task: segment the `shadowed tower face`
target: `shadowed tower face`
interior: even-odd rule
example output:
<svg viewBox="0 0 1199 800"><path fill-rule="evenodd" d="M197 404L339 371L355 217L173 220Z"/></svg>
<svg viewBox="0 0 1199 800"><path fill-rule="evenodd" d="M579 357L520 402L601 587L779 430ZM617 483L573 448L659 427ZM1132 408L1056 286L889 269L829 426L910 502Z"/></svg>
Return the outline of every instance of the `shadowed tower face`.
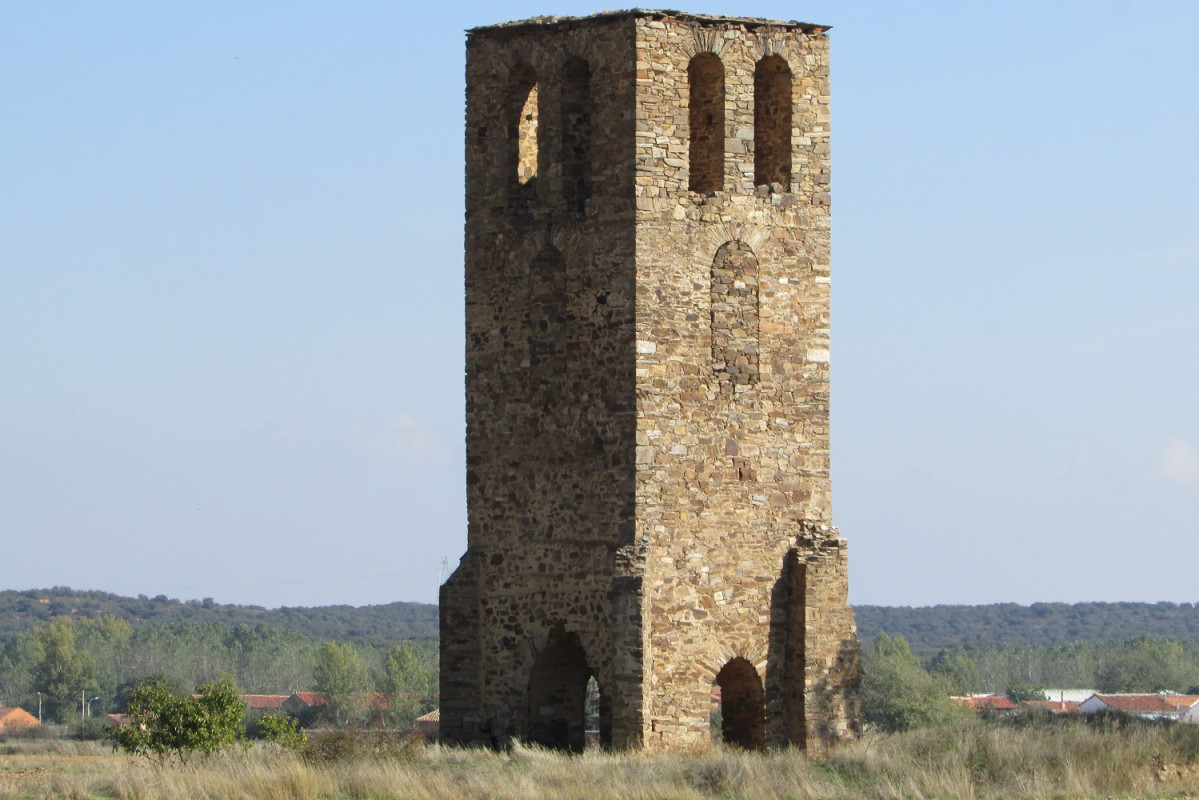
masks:
<svg viewBox="0 0 1199 800"><path fill-rule="evenodd" d="M827 37L819 25L630 10L580 18L544 18L471 30L468 36L466 139L466 339L468 550L441 592L441 735L446 742L501 744L514 737L577 752L590 738L613 747L684 747L708 739L715 686L719 687L724 741L746 749L790 744L816 749L856 733L857 646L847 596L846 546L832 525L829 473L829 146Z"/></svg>

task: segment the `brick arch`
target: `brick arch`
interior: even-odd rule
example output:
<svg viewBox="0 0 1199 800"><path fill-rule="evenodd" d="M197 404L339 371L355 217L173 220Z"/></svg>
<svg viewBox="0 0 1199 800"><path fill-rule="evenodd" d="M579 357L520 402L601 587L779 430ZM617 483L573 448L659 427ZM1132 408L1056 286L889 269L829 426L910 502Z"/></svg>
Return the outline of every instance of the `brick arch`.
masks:
<svg viewBox="0 0 1199 800"><path fill-rule="evenodd" d="M766 704L764 684L761 672L743 657L734 657L722 666L714 681L721 689L722 735L724 744L748 750L761 750L765 748Z"/></svg>
<svg viewBox="0 0 1199 800"><path fill-rule="evenodd" d="M730 41L723 36L723 31L719 29L706 28L696 25L691 27L693 36L690 40L684 38L679 41L679 47L682 53L690 58L703 53L710 53L719 57L723 54Z"/></svg>
<svg viewBox="0 0 1199 800"><path fill-rule="evenodd" d="M706 679L708 683L713 682L720 671L732 659L741 658L749 662L758 673L764 676L767 668L768 644L765 640L758 642L743 637L731 640L712 641L704 655L695 662L695 667Z"/></svg>
<svg viewBox="0 0 1199 800"><path fill-rule="evenodd" d="M518 244L511 248L509 262L515 267L527 267L538 254L547 249L553 249L559 252L567 265L578 265L584 254L583 237L580 232L572 227L556 227L552 229L546 228L538 228L530 231L519 238ZM520 274L524 270L514 269L512 274Z"/></svg>
<svg viewBox="0 0 1199 800"><path fill-rule="evenodd" d="M578 28L571 31L561 47L550 51L546 56L554 60L555 68L560 69L561 65L573 58L579 58L594 64L596 59L595 54L595 37L592 31L582 28Z"/></svg>
<svg viewBox="0 0 1199 800"><path fill-rule="evenodd" d="M746 223L742 224L729 222L704 226L699 232L694 249L693 269L701 272L709 268L720 247L732 241L741 241L750 247L758 257L761 264L776 268L784 263L785 254L781 245L768 227Z"/></svg>
<svg viewBox="0 0 1199 800"><path fill-rule="evenodd" d="M752 40L748 49L749 54L755 63L768 56L779 56L785 60L793 74L803 74L803 67L805 54L799 45L783 31L768 26L759 30L757 36Z"/></svg>

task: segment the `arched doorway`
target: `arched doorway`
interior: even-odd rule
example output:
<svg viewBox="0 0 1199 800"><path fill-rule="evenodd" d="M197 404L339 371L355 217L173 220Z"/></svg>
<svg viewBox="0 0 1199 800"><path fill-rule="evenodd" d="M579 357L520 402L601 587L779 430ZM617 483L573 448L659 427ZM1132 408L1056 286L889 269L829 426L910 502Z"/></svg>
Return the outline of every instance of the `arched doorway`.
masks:
<svg viewBox="0 0 1199 800"><path fill-rule="evenodd" d="M716 676L716 682L720 688L720 706L723 730L722 739L725 744L749 750L757 750L765 748L765 698L762 680L753 665L744 658L738 657L729 661Z"/></svg>
<svg viewBox="0 0 1199 800"><path fill-rule="evenodd" d="M587 686L591 671L586 662L586 656L577 634L568 633L560 626L552 631L545 647L540 653L530 672L526 734L529 741L548 748L582 753L585 743Z"/></svg>

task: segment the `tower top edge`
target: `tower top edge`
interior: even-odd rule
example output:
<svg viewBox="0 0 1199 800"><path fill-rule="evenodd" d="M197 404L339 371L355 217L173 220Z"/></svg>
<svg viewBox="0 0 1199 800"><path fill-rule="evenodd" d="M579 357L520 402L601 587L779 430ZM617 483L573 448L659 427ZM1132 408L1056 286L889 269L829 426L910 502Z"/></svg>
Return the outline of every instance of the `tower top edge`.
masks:
<svg viewBox="0 0 1199 800"><path fill-rule="evenodd" d="M467 34L472 36L477 34L492 35L500 33L541 28L567 28L584 26L592 23L626 19L675 20L693 24L708 25L737 24L752 30L761 27L771 27L797 30L807 33L825 33L831 26L795 21L784 21L761 18L697 14L673 10L635 9L603 11L584 16L538 16L527 19L505 22L468 29Z"/></svg>

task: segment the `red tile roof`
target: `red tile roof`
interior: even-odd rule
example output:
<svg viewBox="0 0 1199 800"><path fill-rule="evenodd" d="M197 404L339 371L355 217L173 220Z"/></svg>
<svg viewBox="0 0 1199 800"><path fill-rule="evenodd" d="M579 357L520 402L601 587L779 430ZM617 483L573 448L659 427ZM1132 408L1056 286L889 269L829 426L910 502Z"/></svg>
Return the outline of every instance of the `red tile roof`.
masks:
<svg viewBox="0 0 1199 800"><path fill-rule="evenodd" d="M1081 701L1043 700L1039 701L1026 701L1021 704L1023 708L1043 708L1055 714L1079 712Z"/></svg>
<svg viewBox="0 0 1199 800"><path fill-rule="evenodd" d="M247 704L248 708L253 709L274 709L281 708L284 702L288 699L289 695L255 694L248 695L239 695L240 699Z"/></svg>
<svg viewBox="0 0 1199 800"><path fill-rule="evenodd" d="M1016 706L1010 699L1003 695L986 695L984 696L952 697L951 699L963 705L967 705L973 710L978 711L986 709L1001 711L1015 710Z"/></svg>
<svg viewBox="0 0 1199 800"><path fill-rule="evenodd" d="M298 691L293 693L288 697L295 697L309 706L319 706L328 704L326 700L319 692L303 691Z"/></svg>

